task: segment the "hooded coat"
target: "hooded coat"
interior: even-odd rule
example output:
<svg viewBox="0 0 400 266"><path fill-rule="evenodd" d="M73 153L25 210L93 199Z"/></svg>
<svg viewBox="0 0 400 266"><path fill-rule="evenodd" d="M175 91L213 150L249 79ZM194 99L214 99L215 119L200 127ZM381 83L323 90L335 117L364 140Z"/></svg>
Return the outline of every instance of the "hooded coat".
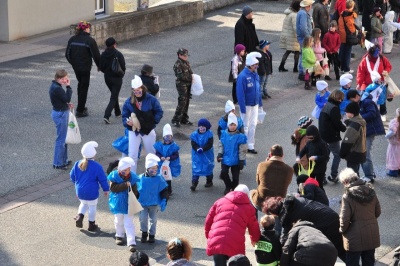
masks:
<svg viewBox="0 0 400 266"><path fill-rule="evenodd" d="M297 12L296 12L290 8L288 8L283 12L286 16L284 19L281 33L279 47L288 51L300 51L300 45L298 41L297 42L296 26L296 22Z"/></svg>
<svg viewBox="0 0 400 266"><path fill-rule="evenodd" d="M112 71L112 67L113 59L118 57L118 61L124 74L126 70L126 66L124 57L121 52L120 52L116 49L113 47L109 47L105 49L105 51L101 54L100 59L100 70L104 73L104 77L111 78L117 78L122 79L123 77L116 74Z"/></svg>
<svg viewBox="0 0 400 266"><path fill-rule="evenodd" d="M248 229L250 236L251 242L257 242L260 237L260 231L254 208L250 202L247 194L239 191L232 191L216 201L210 209L205 220L205 236L207 240L207 245L206 252L208 256L219 254L225 255L230 257L239 254L245 254L245 239L246 229Z"/></svg>
<svg viewBox="0 0 400 266"><path fill-rule="evenodd" d="M365 183L365 181L359 179L345 187L345 192L342 199L340 214L340 231L343 235L344 248L346 251L357 252L371 250L380 246L379 228L377 219L381 213L381 209L380 204L374 189L371 184Z"/></svg>
<svg viewBox="0 0 400 266"><path fill-rule="evenodd" d="M313 170L310 175L314 177L319 174L324 174L327 168L327 164L329 160L329 154L330 152L326 142L321 139L318 129L313 124L307 128L306 135L308 136L312 136L314 140L309 140L305 146L300 152L298 157L302 158L306 154L308 159L312 156L316 156L315 165Z"/></svg>
<svg viewBox="0 0 400 266"><path fill-rule="evenodd" d="M192 155L192 176L208 176L213 174L214 164L215 166L214 159L213 136L212 130L207 130L205 133L201 133L197 130L192 133L190 137L192 145L191 153ZM199 147L203 148L203 153L198 153L197 150Z"/></svg>
<svg viewBox="0 0 400 266"><path fill-rule="evenodd" d="M320 188L317 180L313 178L310 177L305 181L304 186L304 190L301 196L307 199L316 201L321 203L327 206L329 206L329 200L325 192L325 191Z"/></svg>
<svg viewBox="0 0 400 266"><path fill-rule="evenodd" d="M340 132L344 132L346 129L345 125L341 121L340 107L339 109L340 102L338 102L333 99L328 99L328 101L324 107L322 108L318 122L319 123L318 127L319 127L321 137L325 142L329 143L333 143L341 140Z"/></svg>
<svg viewBox="0 0 400 266"><path fill-rule="evenodd" d="M234 33L235 35L235 40L234 47L238 44L243 44L246 48L246 52L248 53L256 51L259 43L259 40L256 31L255 26L252 19L248 19L243 15L242 15L235 25Z"/></svg>
<svg viewBox="0 0 400 266"><path fill-rule="evenodd" d="M385 134L385 130L383 124L377 104L372 100L372 96L370 95L364 99L360 101L360 114L365 121L366 123L366 137L374 136L383 135Z"/></svg>
<svg viewBox="0 0 400 266"><path fill-rule="evenodd" d="M282 248L283 252L280 263L281 266L288 266L293 265L289 262L294 261L300 263L303 265L324 266L334 266L337 259L337 250L330 240L319 230L314 227L313 223L306 221L301 221L296 223L290 231L287 240Z"/></svg>
<svg viewBox="0 0 400 266"><path fill-rule="evenodd" d="M393 32L395 32L400 26L400 24L398 23L393 22L395 15L394 11L390 10L392 11L388 11L385 15L385 21L382 26L382 30L384 34L383 39L383 53L391 53L393 46ZM394 25L398 25L397 27Z"/></svg>
<svg viewBox="0 0 400 266"><path fill-rule="evenodd" d="M350 162L357 163L364 163L366 159L366 123L364 119L359 115L357 115L347 121L347 128L342 141L340 151L340 157Z"/></svg>

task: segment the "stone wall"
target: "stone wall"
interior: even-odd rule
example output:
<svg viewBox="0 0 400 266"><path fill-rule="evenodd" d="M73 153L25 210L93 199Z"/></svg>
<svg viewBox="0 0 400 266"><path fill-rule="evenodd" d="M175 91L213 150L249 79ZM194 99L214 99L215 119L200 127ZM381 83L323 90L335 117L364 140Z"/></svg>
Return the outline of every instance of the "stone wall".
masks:
<svg viewBox="0 0 400 266"><path fill-rule="evenodd" d="M204 8L203 6L204 13L205 13L228 6L238 3L246 1L244 0L204 0L203 2Z"/></svg>
<svg viewBox="0 0 400 266"><path fill-rule="evenodd" d="M204 14L202 1L197 1L193 2L177 2L149 8L142 11L138 11L127 14L112 16L93 23L92 30L92 34L99 46L103 46L105 41L108 37L113 36L118 41L123 41L150 34L156 33L175 27L197 21L203 18Z"/></svg>

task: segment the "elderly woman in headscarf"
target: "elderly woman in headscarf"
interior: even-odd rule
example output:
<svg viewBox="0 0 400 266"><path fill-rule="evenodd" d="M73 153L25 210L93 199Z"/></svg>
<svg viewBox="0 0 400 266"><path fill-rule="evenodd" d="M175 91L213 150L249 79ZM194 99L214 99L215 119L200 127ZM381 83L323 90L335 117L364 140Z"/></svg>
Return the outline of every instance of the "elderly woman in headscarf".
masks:
<svg viewBox="0 0 400 266"><path fill-rule="evenodd" d="M340 214L340 231L343 235L344 248L346 251L346 265L358 265L361 257L363 266L370 266L374 265L375 261L374 253L376 248L380 246L379 228L377 219L381 213L381 209L380 204L374 189L371 184L367 183L358 177L358 175L350 168L345 168L339 175L340 182L344 185L345 193L343 193Z"/></svg>

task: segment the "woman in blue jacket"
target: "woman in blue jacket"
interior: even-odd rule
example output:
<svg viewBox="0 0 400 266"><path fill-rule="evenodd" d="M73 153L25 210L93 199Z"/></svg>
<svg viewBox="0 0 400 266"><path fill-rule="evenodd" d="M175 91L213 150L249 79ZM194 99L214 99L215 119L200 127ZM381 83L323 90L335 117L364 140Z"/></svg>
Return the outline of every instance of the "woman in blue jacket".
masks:
<svg viewBox="0 0 400 266"><path fill-rule="evenodd" d="M129 144L128 151L129 155L135 162L135 166L133 166L132 171L136 173L136 167L138 158L139 148L142 141L145 149L148 153L155 153L154 146L156 139L156 134L154 129L163 116L163 111L157 98L147 92L147 88L143 84L139 76L135 75L135 78L131 81L132 93L131 97L127 99L123 107L122 118L123 125L129 130L128 137L129 135ZM140 123L140 128L135 127L133 129L134 122L131 116L133 112Z"/></svg>

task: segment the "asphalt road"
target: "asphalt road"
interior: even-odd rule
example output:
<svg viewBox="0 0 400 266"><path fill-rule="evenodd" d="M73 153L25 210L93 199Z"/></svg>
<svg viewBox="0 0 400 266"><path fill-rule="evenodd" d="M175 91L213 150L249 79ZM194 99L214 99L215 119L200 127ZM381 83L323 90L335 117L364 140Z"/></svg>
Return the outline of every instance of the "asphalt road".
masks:
<svg viewBox="0 0 400 266"><path fill-rule="evenodd" d="M61 175L68 179L68 173L52 169L52 162L55 128L50 116L51 110L48 93L48 88L56 70L63 68L70 72L73 89L77 84L72 69L64 57L64 50L60 50L0 64L0 196L8 195ZM212 121L214 133L217 127L217 121L224 111L224 106L231 93L231 84L227 82L233 43L233 27L240 15L243 3L209 13L199 22L119 44L118 49L124 54L128 68L120 96L121 106L130 93L130 81L144 63L152 64L161 84L161 103L165 114L157 130L158 138L161 134L163 125L171 120L175 109L177 96L172 67L176 59L176 52L179 47L188 48L190 55L189 60L195 73L202 76L205 93L192 99L189 111L190 119L195 122L205 116ZM94 234L75 228L73 218L79 204L72 185L68 188L50 194L36 201L0 214L0 265L126 265L129 254L126 247L115 246L113 237L114 233L113 217L109 212L106 199L100 196L97 220L101 230ZM266 39L272 42L270 48L273 55L274 73L269 84L269 92L273 98L263 102L267 113L264 123L257 126L256 143L257 155L248 155L246 169L241 173L240 182L254 189L256 167L259 162L264 160L270 147L276 143L283 145L285 154L284 159L289 165L295 161L294 148L290 143L290 135L296 126L299 116L310 114L314 106L315 91L304 91L303 85L291 71L284 73L276 72L283 52L279 47L279 36L287 3L275 2L252 2L251 5L256 12L254 21L260 39ZM212 265L212 258L205 255L206 241L203 230L204 219L212 203L222 195L225 186L218 178L220 168L217 164L214 170L214 188L204 188L205 179L201 179L198 189L194 194L189 190L191 179L191 167L189 134L197 127L174 128L174 135L181 148L182 176L173 182L173 195L165 212L159 215L155 245L137 243L137 248L146 252L158 264L166 264L165 245L173 237L182 236L190 240L194 248L193 259L198 265ZM102 118L110 95L102 75L93 69L87 105L90 116L78 120L82 137L82 144L91 140L98 141L97 157L104 165L119 156L110 143L124 132L120 120L112 118L112 125L105 125ZM378 178L374 185L382 205L382 214L379 220L382 246L376 250L376 257L380 258L400 244L398 236L399 220L399 180L385 176L385 159L387 143L383 136L374 141L373 157ZM332 208L338 211L343 188L340 184L327 184L326 189ZM393 64L392 79L400 81L397 70L400 65L399 46L395 46L389 58ZM74 161L79 160L81 145L69 145L69 157ZM394 109L400 105L398 98L388 104L388 119L394 118ZM358 47L354 50L357 59L352 60L352 68L357 69L357 61L364 52ZM253 248L247 238L246 246L248 255L254 264ZM142 172L144 167L144 155L139 162L138 173ZM329 82L331 90L340 87L336 80ZM286 65L291 70L294 57L290 57ZM296 189L294 180L288 190L293 193ZM139 237L139 221L135 219L136 231ZM73 102L77 102L76 88L74 89Z"/></svg>

